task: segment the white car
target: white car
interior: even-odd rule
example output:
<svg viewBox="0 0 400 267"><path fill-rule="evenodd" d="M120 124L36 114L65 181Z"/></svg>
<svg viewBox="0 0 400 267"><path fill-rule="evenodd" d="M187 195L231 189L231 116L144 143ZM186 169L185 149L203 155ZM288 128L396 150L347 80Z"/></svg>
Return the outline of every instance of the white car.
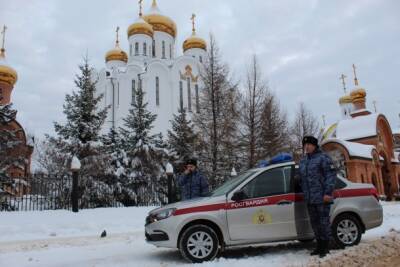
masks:
<svg viewBox="0 0 400 267"><path fill-rule="evenodd" d="M221 250L231 246L239 246L280 241L298 240L303 241L312 240L314 236L308 217L307 207L303 199L294 162L288 162L261 168L251 169L231 179L205 197L175 203L150 211L145 224L145 234L147 242L158 247L178 248L185 259L194 262L202 262L214 259ZM367 184L352 183L344 178L338 177L334 194L335 198L331 211L332 234L336 243L343 246L351 246L359 243L362 235L366 230L380 226L383 220L382 208L379 202L377 192L373 185Z"/></svg>

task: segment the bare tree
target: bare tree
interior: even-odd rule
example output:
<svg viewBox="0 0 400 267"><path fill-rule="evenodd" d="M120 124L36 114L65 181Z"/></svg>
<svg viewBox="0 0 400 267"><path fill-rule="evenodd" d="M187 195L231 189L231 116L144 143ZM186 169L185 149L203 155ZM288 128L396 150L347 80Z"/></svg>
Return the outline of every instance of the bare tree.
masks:
<svg viewBox="0 0 400 267"><path fill-rule="evenodd" d="M199 157L206 173L210 178L211 185L214 186L220 183L225 175L229 173L232 162L235 155L233 151L236 142L238 113L236 105L237 93L236 86L230 81L228 67L222 63L217 45L213 36L211 35L209 44L208 55L202 69L201 76L203 85L199 97L199 107L198 112L193 114L193 121L199 135L200 145Z"/></svg>
<svg viewBox="0 0 400 267"><path fill-rule="evenodd" d="M258 62L257 57L254 55L251 63L247 71L245 86L245 89L241 99L241 122L242 126L241 128L242 146L246 152L245 153L245 159L247 163L247 167L250 168L254 166L258 159L257 143L259 143L258 137L260 139L261 133L262 117L265 99L268 91L268 86L262 75Z"/></svg>
<svg viewBox="0 0 400 267"><path fill-rule="evenodd" d="M304 136L308 135L317 136L319 129L319 123L317 118L313 114L306 106L302 101L298 106L295 119L293 124L291 128L291 135L292 147L293 151L299 151L302 147L302 140Z"/></svg>
<svg viewBox="0 0 400 267"><path fill-rule="evenodd" d="M290 150L289 139L289 130L286 112L282 110L276 96L271 93L267 93L269 94L265 97L261 117L261 127L260 138L258 138L259 156L261 158L270 158L278 153L288 151Z"/></svg>

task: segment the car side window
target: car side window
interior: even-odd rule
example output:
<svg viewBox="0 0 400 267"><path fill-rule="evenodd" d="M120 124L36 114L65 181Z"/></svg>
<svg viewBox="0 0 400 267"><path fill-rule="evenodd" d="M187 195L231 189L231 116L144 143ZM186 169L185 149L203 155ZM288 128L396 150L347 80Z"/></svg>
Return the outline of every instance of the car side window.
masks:
<svg viewBox="0 0 400 267"><path fill-rule="evenodd" d="M248 198L256 198L269 196L288 193L290 191L290 167L282 167L284 168L277 168L266 171L262 173L255 178L247 184L246 184L242 190ZM289 170L284 170L287 168L289 168ZM288 177L286 180L286 175Z"/></svg>
<svg viewBox="0 0 400 267"><path fill-rule="evenodd" d="M335 183L335 190L341 189L345 187L346 187L346 183L345 183L338 178L336 178Z"/></svg>

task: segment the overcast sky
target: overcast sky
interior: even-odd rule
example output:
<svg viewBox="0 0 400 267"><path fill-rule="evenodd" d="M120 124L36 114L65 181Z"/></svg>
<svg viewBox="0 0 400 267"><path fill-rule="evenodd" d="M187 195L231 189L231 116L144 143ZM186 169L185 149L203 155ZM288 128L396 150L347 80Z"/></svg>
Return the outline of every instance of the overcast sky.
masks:
<svg viewBox="0 0 400 267"><path fill-rule="evenodd" d="M211 31L216 38L224 59L229 66L236 79L242 77L246 66L254 53L258 55L265 76L291 118L299 102L303 101L320 118L325 113L328 124L341 118L337 99L344 93L338 76L342 73L347 75L348 87L352 87L352 63L357 64L360 84L367 90L367 106L373 110L372 100L377 101L377 109L388 117L393 127L399 127L400 97L400 1L366 0L319 1L315 0L282 1L270 0L158 0L158 4L163 13L171 17L178 26L177 49L178 55L182 54L181 43L191 32L190 16L193 12L197 14L197 33L207 39ZM97 68L104 67L104 54L114 46L114 33L116 25L122 28L121 46L127 51L128 46L126 28L137 18L138 8L136 0L29 0L0 0L0 25L6 24L8 28L6 43L8 63L17 70L19 77L12 96L19 120L28 131L38 136L48 133L53 134L53 121L62 121L64 117L62 111L65 94L74 90L73 80L84 55L88 52L92 64ZM152 0L144 0L144 11L148 10Z"/></svg>

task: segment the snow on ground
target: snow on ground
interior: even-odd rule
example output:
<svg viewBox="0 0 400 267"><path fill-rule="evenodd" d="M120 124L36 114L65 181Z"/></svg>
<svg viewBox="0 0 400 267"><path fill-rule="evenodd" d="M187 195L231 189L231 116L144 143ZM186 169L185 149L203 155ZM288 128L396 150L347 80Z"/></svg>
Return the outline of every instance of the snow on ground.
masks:
<svg viewBox="0 0 400 267"><path fill-rule="evenodd" d="M82 210L76 214L65 210L53 211L0 213L0 266L38 266L42 267L53 266L133 266L148 267L193 266L184 261L177 250L157 248L146 243L144 239L144 218L151 207L141 207L139 208L119 208ZM304 244L297 242L290 242L246 248L236 248L227 250L221 257L213 262L205 263L196 266L238 267L249 266L255 267L268 265L269 266L306 265L310 258L308 255L311 244ZM383 203L384 209L384 222L381 227L368 231L363 237L363 242L368 242L387 234L392 227L400 231L400 203ZM107 238L99 237L103 230L107 230Z"/></svg>

